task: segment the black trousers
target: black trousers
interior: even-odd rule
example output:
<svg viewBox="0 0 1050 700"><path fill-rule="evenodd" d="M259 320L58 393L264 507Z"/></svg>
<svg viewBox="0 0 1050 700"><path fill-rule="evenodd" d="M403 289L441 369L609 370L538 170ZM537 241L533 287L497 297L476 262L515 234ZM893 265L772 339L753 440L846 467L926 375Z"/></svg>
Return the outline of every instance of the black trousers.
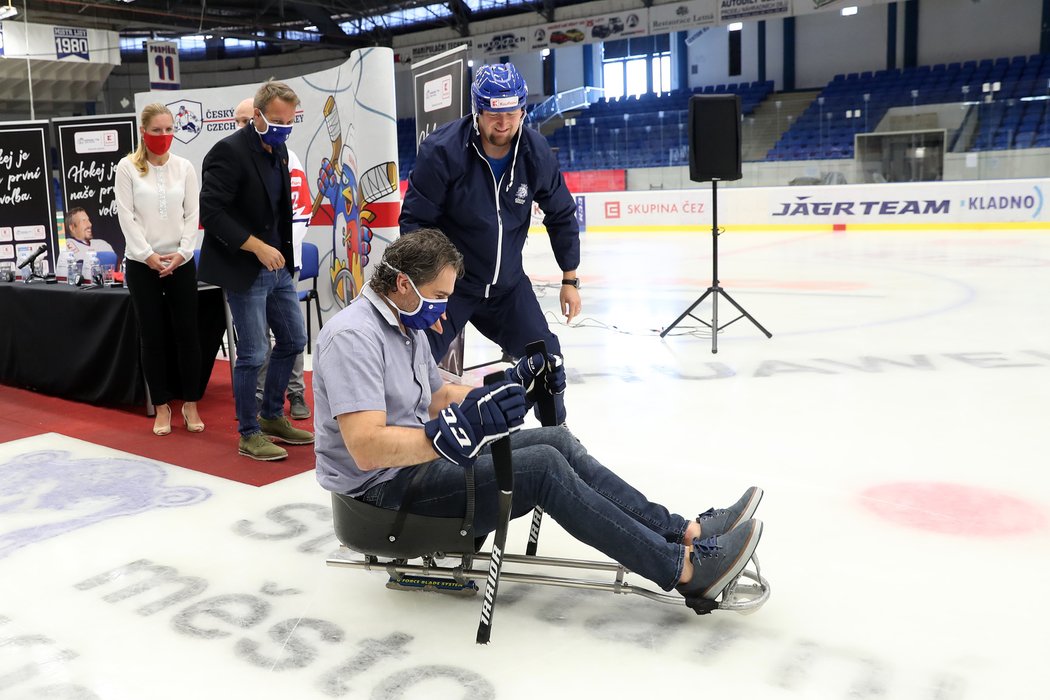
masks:
<svg viewBox="0 0 1050 700"><path fill-rule="evenodd" d="M126 280L140 330L143 366L152 401L156 405L164 404L174 399L197 402L201 397L201 359L197 315L198 294L195 263L192 259L179 267L174 273L163 279L145 264L128 259L126 263ZM172 364L179 369L177 379L169 377L168 368ZM170 337L167 330L169 326L172 332Z"/></svg>

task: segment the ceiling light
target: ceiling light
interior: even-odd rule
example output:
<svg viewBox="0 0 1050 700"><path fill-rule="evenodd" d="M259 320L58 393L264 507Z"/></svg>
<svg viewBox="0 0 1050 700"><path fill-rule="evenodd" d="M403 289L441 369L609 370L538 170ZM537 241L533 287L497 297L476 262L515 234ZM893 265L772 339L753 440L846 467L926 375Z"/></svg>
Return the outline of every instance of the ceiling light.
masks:
<svg viewBox="0 0 1050 700"><path fill-rule="evenodd" d="M6 6L0 6L0 20L4 20L13 18L18 14L18 10L10 4Z"/></svg>
<svg viewBox="0 0 1050 700"><path fill-rule="evenodd" d="M850 16L855 15L859 12L857 6L849 6L841 9L841 16Z"/></svg>

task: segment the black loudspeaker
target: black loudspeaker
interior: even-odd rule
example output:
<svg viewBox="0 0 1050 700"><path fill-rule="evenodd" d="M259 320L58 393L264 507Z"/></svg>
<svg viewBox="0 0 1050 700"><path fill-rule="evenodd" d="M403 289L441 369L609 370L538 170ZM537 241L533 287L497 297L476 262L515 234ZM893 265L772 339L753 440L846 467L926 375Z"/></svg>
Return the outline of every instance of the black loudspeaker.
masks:
<svg viewBox="0 0 1050 700"><path fill-rule="evenodd" d="M690 179L696 182L737 180L742 178L741 145L740 127L741 123L741 108L739 95L694 95L689 100L689 159Z"/></svg>

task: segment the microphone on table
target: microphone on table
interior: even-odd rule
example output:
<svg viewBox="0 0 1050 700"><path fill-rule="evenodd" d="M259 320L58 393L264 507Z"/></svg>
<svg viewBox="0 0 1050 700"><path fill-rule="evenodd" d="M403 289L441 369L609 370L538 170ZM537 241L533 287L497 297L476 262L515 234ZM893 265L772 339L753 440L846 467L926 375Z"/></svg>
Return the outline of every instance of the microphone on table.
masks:
<svg viewBox="0 0 1050 700"><path fill-rule="evenodd" d="M22 268L32 264L40 256L47 251L48 247L46 243L42 243L32 252L28 254L15 264L18 269Z"/></svg>

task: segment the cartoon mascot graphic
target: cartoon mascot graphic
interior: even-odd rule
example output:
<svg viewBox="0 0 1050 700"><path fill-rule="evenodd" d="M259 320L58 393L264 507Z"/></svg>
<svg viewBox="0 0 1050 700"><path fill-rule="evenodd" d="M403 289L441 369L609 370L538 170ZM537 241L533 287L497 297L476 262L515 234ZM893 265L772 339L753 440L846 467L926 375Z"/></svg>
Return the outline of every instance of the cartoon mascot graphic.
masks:
<svg viewBox="0 0 1050 700"><path fill-rule="evenodd" d="M345 142L334 97L329 96L322 110L332 145L332 156L321 161L317 182L317 193L311 213L316 214L325 201L331 209L333 251L346 250L346 262L335 254L329 270L334 299L340 307L345 307L362 289L365 279L365 269L369 263L373 237L371 226L377 216L369 206L396 191L398 186L396 162L387 162L374 166L358 177L359 168L354 152Z"/></svg>

